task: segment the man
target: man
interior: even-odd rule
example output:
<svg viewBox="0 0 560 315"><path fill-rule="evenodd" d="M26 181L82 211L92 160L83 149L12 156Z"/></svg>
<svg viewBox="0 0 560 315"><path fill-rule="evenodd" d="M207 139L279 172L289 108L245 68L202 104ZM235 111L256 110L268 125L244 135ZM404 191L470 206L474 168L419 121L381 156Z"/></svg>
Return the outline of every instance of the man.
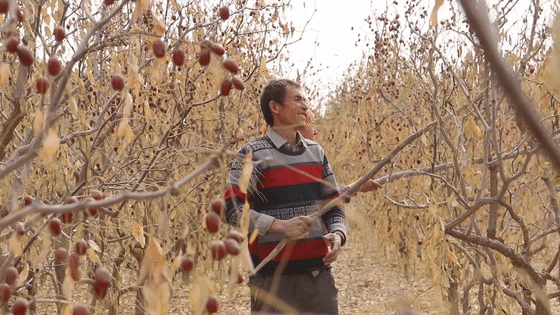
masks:
<svg viewBox="0 0 560 315"><path fill-rule="evenodd" d="M230 224L239 225L245 200L250 202L251 230L258 229L258 238L248 246L256 267L284 238L300 237L298 241L287 246L255 275L248 280L251 291L251 311L256 312L280 312L282 307L277 304L278 299L301 313L338 314L337 292L330 266L336 259L346 239L346 224L344 212L338 207L331 208L321 218L314 220L309 217L324 202L339 196L337 184L329 163L321 146L315 142L304 138L298 131L305 123L307 112L306 98L298 83L288 80L277 80L271 82L265 87L261 96L261 109L267 123L270 127L265 136L253 139L240 149L241 156L251 151L255 164L247 194L243 194L238 187L242 165L240 161L235 161L230 172L231 189L226 192L226 219ZM264 292L275 294L277 299L267 300Z"/></svg>

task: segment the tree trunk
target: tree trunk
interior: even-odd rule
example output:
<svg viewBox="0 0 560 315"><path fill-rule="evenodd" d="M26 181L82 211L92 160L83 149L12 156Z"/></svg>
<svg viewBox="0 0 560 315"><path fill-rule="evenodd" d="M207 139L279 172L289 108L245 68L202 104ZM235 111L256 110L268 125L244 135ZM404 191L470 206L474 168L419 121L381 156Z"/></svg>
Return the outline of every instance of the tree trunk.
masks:
<svg viewBox="0 0 560 315"><path fill-rule="evenodd" d="M489 204L490 209L489 216L487 231L487 237L492 239L496 239L496 228L498 216L498 212L499 204L496 202ZM490 174L490 193L491 197L495 197L498 193L498 189L497 185L498 181L497 168L496 166L489 166Z"/></svg>
<svg viewBox="0 0 560 315"><path fill-rule="evenodd" d="M458 291L459 283L457 282L450 282L450 286L448 290L448 293L450 305L450 315L459 315L459 296Z"/></svg>

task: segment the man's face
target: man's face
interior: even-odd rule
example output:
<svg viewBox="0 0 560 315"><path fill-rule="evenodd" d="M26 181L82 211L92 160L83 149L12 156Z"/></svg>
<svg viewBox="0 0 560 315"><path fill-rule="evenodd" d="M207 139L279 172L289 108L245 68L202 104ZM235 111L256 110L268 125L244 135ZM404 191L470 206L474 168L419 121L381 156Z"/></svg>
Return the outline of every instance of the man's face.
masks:
<svg viewBox="0 0 560 315"><path fill-rule="evenodd" d="M274 127L282 126L284 127L289 126L297 128L305 124L307 113L306 99L301 89L301 88L289 85L286 88L286 94L282 105L278 107L278 111L277 116L275 119Z"/></svg>
<svg viewBox="0 0 560 315"><path fill-rule="evenodd" d="M314 140L315 135L317 135L317 131L315 127L315 120L313 116L313 115L308 113L307 118L305 122L305 126L299 130L302 136L310 140Z"/></svg>

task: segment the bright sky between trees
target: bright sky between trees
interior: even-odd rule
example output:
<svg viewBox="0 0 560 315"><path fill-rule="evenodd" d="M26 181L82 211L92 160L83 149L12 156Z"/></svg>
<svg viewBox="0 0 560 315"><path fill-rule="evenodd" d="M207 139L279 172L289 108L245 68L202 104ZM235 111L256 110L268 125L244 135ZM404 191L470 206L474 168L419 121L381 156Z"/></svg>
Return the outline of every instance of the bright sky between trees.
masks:
<svg viewBox="0 0 560 315"><path fill-rule="evenodd" d="M319 1L292 1L292 10L286 12L288 19L293 21L297 30L302 30L309 21L302 36L302 40L292 45L288 49L290 60L294 65L288 72L291 77L296 78L298 73L302 73L310 59L314 70L318 70L318 76L323 86L337 83L342 75L352 63L360 59L362 55L361 49L355 46L359 33L367 32L367 24L364 20L373 13L370 0L352 0L345 2L333 0L321 0Z"/></svg>
<svg viewBox="0 0 560 315"><path fill-rule="evenodd" d="M286 10L286 19L293 22L295 29L294 40L301 36L301 40L291 45L287 49L291 66L283 69L289 78L295 79L301 74L302 83L307 87L319 93L319 98L326 96L333 87L339 84L351 65L361 60L364 54L368 54L366 44L373 41L373 35L366 20L370 15L373 20L387 12L392 16L399 13L403 18L404 2L391 0L349 0L345 1L333 0L300 0L291 2L291 9ZM460 6L459 2L452 0L445 0L437 12L438 20L451 15L450 6ZM530 1L521 1L513 6L513 15L523 16L527 11ZM418 0L421 6L431 13L437 0ZM497 1L487 0L486 4L489 9L490 17L494 16ZM544 0L541 5L549 8L552 2ZM429 29L429 17L422 24L426 27L425 32ZM501 47L507 57L510 47ZM315 97L314 101L322 102ZM320 107L326 104L315 104ZM308 73L303 75L306 68ZM515 24L515 20L510 23Z"/></svg>

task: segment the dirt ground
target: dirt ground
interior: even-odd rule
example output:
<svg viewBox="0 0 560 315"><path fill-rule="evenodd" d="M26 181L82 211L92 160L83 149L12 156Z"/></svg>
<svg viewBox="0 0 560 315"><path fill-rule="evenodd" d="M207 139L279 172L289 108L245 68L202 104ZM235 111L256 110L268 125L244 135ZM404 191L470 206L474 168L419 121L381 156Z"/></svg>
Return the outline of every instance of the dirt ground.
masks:
<svg viewBox="0 0 560 315"><path fill-rule="evenodd" d="M397 264L394 255L391 250L387 249L385 254L370 250L364 245L368 240L350 235L351 241L343 247L343 251L334 265L333 270L338 289L339 311L341 315L369 314L374 315L445 315L449 314L449 306L442 302L440 297L434 287L426 280L414 281L410 282L405 279L404 274ZM216 314L225 315L241 315L250 314L249 289L244 283L234 294L231 300L225 292L220 295L220 311ZM185 295L179 294L172 298L170 314L192 314L187 305ZM552 300L551 305L553 314L560 314L560 306L557 300Z"/></svg>
<svg viewBox="0 0 560 315"><path fill-rule="evenodd" d="M374 315L391 315L395 314L410 315L445 315L449 314L448 306L442 303L437 291L427 280L423 280L410 282L405 279L404 274L397 264L392 250L386 248L385 253L380 253L370 249L366 245L370 240L350 234L349 239L333 268L333 273L335 277L338 289L339 311L341 315L369 314ZM249 290L245 282L239 286L230 299L225 282L214 279L208 279L213 283L219 297L220 306L217 315L245 315L250 314ZM184 284L180 278L176 276L173 281L173 291L169 308L169 314L175 315L184 314L194 314L189 304L189 287ZM134 294L128 294L122 297L119 314L133 314ZM91 297L89 293L89 286L78 286L74 292L76 296L75 301L89 301ZM55 314L56 310L52 304L44 304L39 306L36 314ZM551 302L552 314L560 314L560 305L556 299ZM107 314L106 305L98 305L94 312L96 314ZM223 275L217 277L225 277L226 264L224 261ZM52 292L49 288L45 288L47 292Z"/></svg>
<svg viewBox="0 0 560 315"><path fill-rule="evenodd" d="M339 310L341 315L370 314L394 314L398 311L413 309L415 315L432 314L447 314L446 309L440 305L432 287L425 283L419 283L409 284L390 255L379 255L364 248L356 237L354 242L350 242L345 246L338 260L334 265L333 271L339 291ZM250 314L249 299L249 289L244 283L231 298L224 291L220 296L220 309L218 314ZM183 295L179 294L173 298L170 314L190 314Z"/></svg>
<svg viewBox="0 0 560 315"><path fill-rule="evenodd" d="M409 306L416 311L413 315L432 315L447 314L444 308L439 307L433 288L425 283L417 283L409 284L403 276L389 250L384 256L364 247L360 238L349 235L349 241L344 247L337 261L333 266L333 271L339 291L339 310L341 315L370 314L375 315L380 314L389 315L401 310L405 310ZM214 285L214 289L218 292L220 305L218 315L242 315L250 314L249 290L246 284L247 279L237 289L230 299L225 282L209 278ZM189 301L190 291L189 286L185 285L179 277L175 276L173 280L173 289L170 306L169 314L175 315L184 314L195 314L191 309ZM135 294L129 293L122 297L118 314L133 314ZM77 285L74 290L74 302L90 303L91 297L88 285ZM56 308L52 303L38 305L37 314L56 314ZM104 302L95 308L94 314L107 314L107 304ZM44 288L41 292L47 294L52 292L52 288ZM225 278L225 270L228 263L224 261L223 275L220 276Z"/></svg>

